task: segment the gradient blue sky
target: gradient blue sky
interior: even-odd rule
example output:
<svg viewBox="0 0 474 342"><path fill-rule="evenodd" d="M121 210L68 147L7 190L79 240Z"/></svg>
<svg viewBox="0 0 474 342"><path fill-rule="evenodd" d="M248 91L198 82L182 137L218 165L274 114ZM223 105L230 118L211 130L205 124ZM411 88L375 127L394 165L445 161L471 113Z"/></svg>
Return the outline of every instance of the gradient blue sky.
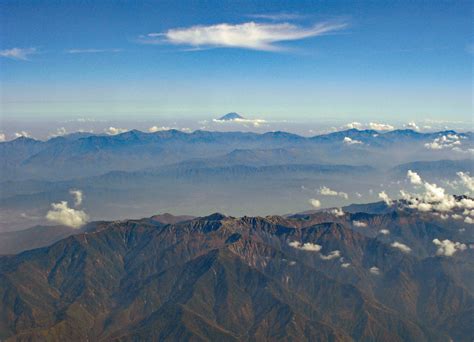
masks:
<svg viewBox="0 0 474 342"><path fill-rule="evenodd" d="M322 120L333 119L351 121L377 120L387 122L431 119L472 122L473 7L470 1L172 1L5 1L0 2L0 39L1 113L3 120L24 120L85 117L106 119L113 118L208 118L232 110L263 119ZM159 44L145 44L143 37L150 33L165 33L178 28L185 30L195 25L208 26L224 23L235 25L250 22L264 25L289 23L297 31L309 30L317 24L345 26L322 35L273 43L278 51L263 51L258 48L222 47L211 44L197 45L172 43L168 36L158 36Z"/></svg>

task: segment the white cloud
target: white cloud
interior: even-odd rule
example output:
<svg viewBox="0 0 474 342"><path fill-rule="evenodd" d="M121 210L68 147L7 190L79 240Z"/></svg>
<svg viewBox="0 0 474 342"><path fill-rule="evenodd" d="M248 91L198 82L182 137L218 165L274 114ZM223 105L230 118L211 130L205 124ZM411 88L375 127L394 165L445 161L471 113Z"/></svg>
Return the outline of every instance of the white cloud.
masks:
<svg viewBox="0 0 474 342"><path fill-rule="evenodd" d="M421 185L422 183L421 177L415 172L408 170L407 172L407 176L411 184L417 185Z"/></svg>
<svg viewBox="0 0 474 342"><path fill-rule="evenodd" d="M0 57L3 57L18 60L28 60L29 56L34 54L37 52L36 48L11 48L13 49L0 50Z"/></svg>
<svg viewBox="0 0 474 342"><path fill-rule="evenodd" d="M56 132L51 133L51 134L47 137L52 138L60 136L63 136L67 134L67 129L66 131L65 127L61 127L57 129Z"/></svg>
<svg viewBox="0 0 474 342"><path fill-rule="evenodd" d="M0 142L2 142L6 141L6 135L4 133L0 133Z"/></svg>
<svg viewBox="0 0 474 342"><path fill-rule="evenodd" d="M72 189L68 192L74 197L74 202L76 207L80 206L82 204L83 200L83 194L82 190L76 189Z"/></svg>
<svg viewBox="0 0 474 342"><path fill-rule="evenodd" d="M436 254L438 255L447 256L449 257L454 255L456 252L466 250L467 246L465 244L458 242L454 242L447 239L440 241L439 239L435 239L432 241L438 248Z"/></svg>
<svg viewBox="0 0 474 342"><path fill-rule="evenodd" d="M65 51L67 52L65 53L74 54L82 54L101 53L105 53L110 52L115 53L120 52L123 50L121 49L70 49Z"/></svg>
<svg viewBox="0 0 474 342"><path fill-rule="evenodd" d="M391 232L387 229L383 229L379 230L379 233L385 235L389 235L390 233Z"/></svg>
<svg viewBox="0 0 474 342"><path fill-rule="evenodd" d="M84 211L71 208L68 207L68 201L62 201L60 202L51 204L52 209L47 212L46 218L50 221L54 222L74 228L78 228L86 224L89 218L87 214Z"/></svg>
<svg viewBox="0 0 474 342"><path fill-rule="evenodd" d="M310 199L309 201L311 205L315 208L317 208L321 207L321 202L319 200L315 199Z"/></svg>
<svg viewBox="0 0 474 342"><path fill-rule="evenodd" d="M347 124L343 127L349 129L356 129L360 130L364 128L364 125L362 123L356 122L352 122Z"/></svg>
<svg viewBox="0 0 474 342"><path fill-rule="evenodd" d="M341 254L339 250L336 250L332 251L327 255L320 254L320 258L324 260L331 260L337 258L338 258L342 255Z"/></svg>
<svg viewBox="0 0 474 342"><path fill-rule="evenodd" d="M264 23L248 22L240 24L229 24L225 23L207 26L201 25L183 28L171 29L163 33L151 33L139 37L139 42L147 44L157 44L168 43L178 45L187 45L196 48L222 47L231 48L239 48L268 51L278 51L283 49L274 43L286 41L293 41L323 35L347 27L347 23L320 23L310 27L304 27L288 23Z"/></svg>
<svg viewBox="0 0 474 342"><path fill-rule="evenodd" d="M299 242L295 241L293 241L288 243L289 246L294 248L296 249L305 250L303 251L319 252L322 248L322 246L308 242L303 244Z"/></svg>
<svg viewBox="0 0 474 342"><path fill-rule="evenodd" d="M25 137L27 138L31 137L29 133L30 132L23 131L19 131L21 132L15 132L14 135L15 138Z"/></svg>
<svg viewBox="0 0 474 342"><path fill-rule="evenodd" d="M404 125L406 128L411 129L416 131L420 130L419 126L414 122L412 121L410 122L409 123Z"/></svg>
<svg viewBox="0 0 474 342"><path fill-rule="evenodd" d="M345 199L348 199L348 194L344 192L338 192L329 188L325 186L324 186L319 189L319 193L322 195L327 196L339 196Z"/></svg>
<svg viewBox="0 0 474 342"><path fill-rule="evenodd" d="M369 269L370 273L377 275L381 274L380 273L380 269L378 267L374 266Z"/></svg>
<svg viewBox="0 0 474 342"><path fill-rule="evenodd" d="M357 221L355 220L352 222L354 226L359 227L367 227L367 223L362 221Z"/></svg>
<svg viewBox="0 0 474 342"><path fill-rule="evenodd" d="M391 245L393 248L397 248L398 249L404 253L409 253L411 252L411 248L404 244L396 241L391 244Z"/></svg>
<svg viewBox="0 0 474 342"><path fill-rule="evenodd" d="M385 192L386 191L383 191L379 193L378 196L381 199L389 206L392 204L392 200L390 198Z"/></svg>
<svg viewBox="0 0 474 342"><path fill-rule="evenodd" d="M474 192L474 177L471 177L469 173L459 172L457 172L458 177L461 179L461 182L469 191Z"/></svg>
<svg viewBox="0 0 474 342"><path fill-rule="evenodd" d="M147 130L152 133L154 132L170 130L172 128L163 126L156 126L156 125L151 127Z"/></svg>
<svg viewBox="0 0 474 342"><path fill-rule="evenodd" d="M450 150L461 153L474 153L474 149L471 148L465 149L462 148L462 142L465 138L464 136L453 134L449 134L447 135L443 135L435 139L431 142L424 145L427 149L438 150L450 149Z"/></svg>
<svg viewBox="0 0 474 342"><path fill-rule="evenodd" d="M349 137L344 137L343 142L344 144L349 145L363 144L363 142L358 140L353 139Z"/></svg>
<svg viewBox="0 0 474 342"><path fill-rule="evenodd" d="M390 125L391 124L378 123L370 122L369 124L369 128L375 130L380 131L393 130L395 129L394 126Z"/></svg>
<svg viewBox="0 0 474 342"><path fill-rule="evenodd" d="M120 128L112 127L112 126L104 130L104 132L109 135L115 135L126 132L129 130L124 128Z"/></svg>
<svg viewBox="0 0 474 342"><path fill-rule="evenodd" d="M343 268L347 268L352 264L348 263L342 263L341 266Z"/></svg>
<svg viewBox="0 0 474 342"><path fill-rule="evenodd" d="M464 222L470 224L474 224L474 219L470 217L465 217Z"/></svg>
<svg viewBox="0 0 474 342"><path fill-rule="evenodd" d="M255 119L237 118L233 118L235 119L227 120L213 119L213 122L216 123L223 124L236 123L245 125L249 124L254 126L255 127L260 127L260 125L265 124L267 121L263 119Z"/></svg>
<svg viewBox="0 0 474 342"><path fill-rule="evenodd" d="M344 211L340 208L335 208L330 211L330 213L336 216L337 217L345 216L344 215Z"/></svg>
<svg viewBox="0 0 474 342"><path fill-rule="evenodd" d="M458 199L451 195L446 193L445 189L433 183L424 182L419 176L419 180L415 177L417 182L421 184L424 192L420 194L412 194L402 190L400 192L403 199L408 202L408 207L414 209L424 212L432 211L443 212L451 211L453 209L458 208L464 210L474 208L474 200L467 198ZM414 175L406 175L411 179Z"/></svg>

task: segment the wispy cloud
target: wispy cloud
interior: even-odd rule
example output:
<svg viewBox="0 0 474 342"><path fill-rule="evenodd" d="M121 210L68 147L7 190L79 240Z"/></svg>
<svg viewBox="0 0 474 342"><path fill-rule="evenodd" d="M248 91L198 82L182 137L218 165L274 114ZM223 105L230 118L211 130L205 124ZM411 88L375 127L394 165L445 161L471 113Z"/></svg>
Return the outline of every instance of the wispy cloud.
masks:
<svg viewBox="0 0 474 342"><path fill-rule="evenodd" d="M64 51L69 54L85 54L104 53L115 53L123 51L122 49L71 49Z"/></svg>
<svg viewBox="0 0 474 342"><path fill-rule="evenodd" d="M248 15L249 18L260 19L276 21L283 21L300 19L304 17L303 15L295 13L269 13L267 14L254 14Z"/></svg>
<svg viewBox="0 0 474 342"><path fill-rule="evenodd" d="M162 33L150 33L139 37L138 41L145 44L161 44L166 43L178 45L186 45L195 48L223 47L228 48L239 48L266 51L280 51L284 48L275 44L279 42L300 40L307 38L319 36L343 29L347 27L347 23L343 22L327 22L319 23L309 27L305 27L288 23L264 23L248 22L240 24L231 24L225 23L206 26L200 25L183 28L175 28Z"/></svg>
<svg viewBox="0 0 474 342"><path fill-rule="evenodd" d="M22 60L26 61L30 55L32 55L37 53L37 49L35 48L14 48L10 49L0 50L0 57L8 58L18 60Z"/></svg>

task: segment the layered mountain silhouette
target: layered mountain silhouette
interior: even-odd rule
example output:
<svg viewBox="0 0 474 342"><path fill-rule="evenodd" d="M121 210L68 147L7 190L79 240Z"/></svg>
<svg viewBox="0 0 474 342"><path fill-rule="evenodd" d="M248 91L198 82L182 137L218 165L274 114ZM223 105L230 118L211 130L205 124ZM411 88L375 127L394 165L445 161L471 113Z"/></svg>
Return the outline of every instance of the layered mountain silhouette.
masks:
<svg viewBox="0 0 474 342"><path fill-rule="evenodd" d="M435 183L457 181L457 172L474 173L474 166L470 152L473 146L472 133L459 133L452 131L425 133L408 130L398 130L387 132L350 129L326 134L307 137L280 131L263 133L195 131L191 133L169 130L150 133L133 130L113 136L87 133L77 133L42 141L22 137L12 141L0 143L0 232L12 231L49 223L44 218L52 204L68 199L70 189L81 189L85 195L84 210L94 220L125 219L129 217L144 217L156 212L186 213L197 216L214 211L226 212L236 216L247 215L266 215L272 213L300 212L309 209L308 199L318 196L318 189L325 187L348 193L348 199L337 197L322 198L324 206L341 206L359 201L363 203L376 200L377 194L390 185L396 194L396 187L404 184L407 170L418 172L422 178ZM456 141L455 145L429 147L436 141Z"/></svg>
<svg viewBox="0 0 474 342"><path fill-rule="evenodd" d="M472 231L459 232L468 225L460 221L444 220L430 214L385 207L383 212L375 213L382 204L366 205L373 213L350 210L337 216L328 211L282 216L252 217L234 217L218 214L198 218L163 215L137 220L98 222L50 246L0 258L0 339L5 340L188 340L199 341L214 340L245 341L256 340L279 341L470 341L474 335L472 323L474 310L474 249L466 248L448 256L438 254L433 239L448 239L472 246L474 239ZM410 253L394 247L394 241L411 247ZM365 223L363 229L354 225L355 221ZM390 234L379 234L380 229L387 229Z"/></svg>

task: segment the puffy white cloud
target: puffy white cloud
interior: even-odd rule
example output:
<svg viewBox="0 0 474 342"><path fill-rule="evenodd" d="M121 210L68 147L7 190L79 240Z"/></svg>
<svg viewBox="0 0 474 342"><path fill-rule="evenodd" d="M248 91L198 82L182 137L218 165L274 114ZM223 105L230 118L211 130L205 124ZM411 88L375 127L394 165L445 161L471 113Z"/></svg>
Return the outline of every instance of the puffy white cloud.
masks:
<svg viewBox="0 0 474 342"><path fill-rule="evenodd" d="M353 139L349 137L344 137L343 142L344 144L348 145L352 145L363 144L363 142L358 140Z"/></svg>
<svg viewBox="0 0 474 342"><path fill-rule="evenodd" d="M370 268L369 271L371 273L376 275L380 275L380 269L378 267L374 266Z"/></svg>
<svg viewBox="0 0 474 342"><path fill-rule="evenodd" d="M345 199L348 199L348 194L344 192L338 192L329 188L325 186L324 186L319 189L319 193L322 195L327 196L339 196Z"/></svg>
<svg viewBox="0 0 474 342"><path fill-rule="evenodd" d="M438 255L445 256L449 256L447 257L453 256L456 252L466 250L467 246L465 244L458 242L454 242L447 239L440 241L439 239L435 239L432 241L438 248L436 254Z"/></svg>
<svg viewBox="0 0 474 342"><path fill-rule="evenodd" d="M407 176L411 184L417 185L421 185L422 183L421 177L415 172L408 170L407 172Z"/></svg>
<svg viewBox="0 0 474 342"><path fill-rule="evenodd" d="M74 198L74 202L76 207L80 206L82 204L83 200L83 194L82 190L75 189L71 189L69 192Z"/></svg>
<svg viewBox="0 0 474 342"><path fill-rule="evenodd" d="M29 56L34 54L38 52L37 51L36 48L14 48L10 49L0 50L0 57L3 57L18 60L28 60Z"/></svg>
<svg viewBox="0 0 474 342"><path fill-rule="evenodd" d="M349 263L342 263L341 266L342 268L346 268L350 267L351 264Z"/></svg>
<svg viewBox="0 0 474 342"><path fill-rule="evenodd" d="M379 230L379 233L385 235L389 235L390 233L391 232L387 229L383 229Z"/></svg>
<svg viewBox="0 0 474 342"><path fill-rule="evenodd" d="M390 198L386 193L387 192L383 191L379 193L378 196L381 199L388 205L390 206L392 204L392 200Z"/></svg>
<svg viewBox="0 0 474 342"><path fill-rule="evenodd" d="M457 172L458 177L460 178L461 182L470 192L474 192L474 177L471 177L469 173L459 172Z"/></svg>
<svg viewBox="0 0 474 342"><path fill-rule="evenodd" d="M162 126L155 126L157 125L150 127L148 130L149 132L154 133L154 132L170 130L171 129L170 127Z"/></svg>
<svg viewBox="0 0 474 342"><path fill-rule="evenodd" d="M369 124L369 128L374 130L381 131L393 130L395 129L394 126L390 125L391 124L378 123L370 122Z"/></svg>
<svg viewBox="0 0 474 342"><path fill-rule="evenodd" d="M21 132L16 132L14 133L14 137L17 138L23 137L28 138L32 136L28 133L30 132L24 131L19 131Z"/></svg>
<svg viewBox="0 0 474 342"><path fill-rule="evenodd" d="M46 219L50 221L54 222L74 228L78 228L86 224L89 218L87 214L84 211L71 208L69 208L67 201L63 201L51 204L52 209L47 212Z"/></svg>
<svg viewBox="0 0 474 342"><path fill-rule="evenodd" d="M364 128L364 125L362 123L356 122L352 122L347 124L343 127L349 129L356 129L360 130Z"/></svg>
<svg viewBox="0 0 474 342"><path fill-rule="evenodd" d="M474 149L470 148L464 149L462 147L462 142L465 138L464 136L453 134L449 134L447 135L443 135L434 139L433 141L424 145L427 149L438 150L449 149L456 152L465 153L474 153Z"/></svg>
<svg viewBox="0 0 474 342"><path fill-rule="evenodd" d="M330 211L330 213L336 216L337 217L345 216L344 215L344 210L343 212L342 208L335 208Z"/></svg>
<svg viewBox="0 0 474 342"><path fill-rule="evenodd" d="M367 223L366 222L354 220L352 223L354 226L359 227L367 227Z"/></svg>
<svg viewBox="0 0 474 342"><path fill-rule="evenodd" d="M6 141L6 135L4 133L0 133L0 142L2 142Z"/></svg>
<svg viewBox="0 0 474 342"><path fill-rule="evenodd" d="M104 130L104 132L109 135L115 135L126 132L129 130L124 128L120 128L112 127L112 126Z"/></svg>
<svg viewBox="0 0 474 342"><path fill-rule="evenodd" d="M393 248L397 248L398 249L404 253L409 253L411 252L411 248L408 246L402 243L396 241L391 244L391 245Z"/></svg>
<svg viewBox="0 0 474 342"><path fill-rule="evenodd" d="M406 175L411 181L414 179L416 183L422 185L423 192L420 194L412 194L402 190L400 191L402 198L408 202L408 207L414 209L424 212L432 211L445 212L451 211L451 210L456 208L463 209L469 209L474 208L474 200L467 198L457 199L452 195L446 193L445 189L433 183L425 182L418 175L408 174Z"/></svg>
<svg viewBox="0 0 474 342"><path fill-rule="evenodd" d="M410 122L409 123L404 125L406 128L411 129L417 131L420 129L415 122L412 121Z"/></svg>
<svg viewBox="0 0 474 342"><path fill-rule="evenodd" d="M322 246L308 242L303 244L297 241L293 241L288 243L289 246L294 248L296 249L305 250L303 251L319 252L322 248Z"/></svg>
<svg viewBox="0 0 474 342"><path fill-rule="evenodd" d="M206 26L200 25L183 28L171 29L163 33L150 33L139 37L139 42L147 44L158 44L169 43L179 45L187 45L196 48L222 47L229 48L239 48L268 51L278 51L283 49L276 45L277 42L300 40L306 38L318 36L344 28L348 25L345 23L320 23L310 27L303 27L288 23L264 23L248 22L240 24L229 24L225 23Z"/></svg>
<svg viewBox="0 0 474 342"><path fill-rule="evenodd" d="M470 224L474 224L474 219L468 216L469 217L465 217L464 222Z"/></svg>
<svg viewBox="0 0 474 342"><path fill-rule="evenodd" d="M65 135L67 134L67 129L66 131L65 127L61 127L57 129L56 132L51 133L51 134L47 137L52 138Z"/></svg>
<svg viewBox="0 0 474 342"><path fill-rule="evenodd" d="M337 258L338 258L342 255L341 254L339 250L336 250L332 251L327 255L320 254L320 258L324 260L331 260Z"/></svg>
<svg viewBox="0 0 474 342"><path fill-rule="evenodd" d="M309 201L311 205L315 208L317 208L321 207L321 202L319 200L315 199L310 199Z"/></svg>

